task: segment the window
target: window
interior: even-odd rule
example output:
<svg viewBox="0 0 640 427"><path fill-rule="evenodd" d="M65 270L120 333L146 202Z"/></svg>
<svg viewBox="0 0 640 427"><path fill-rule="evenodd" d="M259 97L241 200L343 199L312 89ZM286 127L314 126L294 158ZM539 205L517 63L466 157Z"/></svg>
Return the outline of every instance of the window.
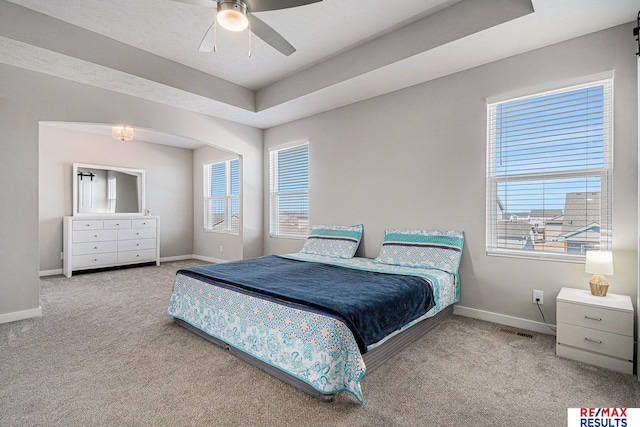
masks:
<svg viewBox="0 0 640 427"><path fill-rule="evenodd" d="M581 259L588 249L611 250L612 106L612 78L591 83L488 104L487 195L487 253L570 260L572 258Z"/></svg>
<svg viewBox="0 0 640 427"><path fill-rule="evenodd" d="M203 169L204 187L204 229L214 231L238 233L240 229L240 164L239 159L235 159L211 164L205 164Z"/></svg>
<svg viewBox="0 0 640 427"><path fill-rule="evenodd" d="M117 185L115 177L109 177L107 181L107 213L116 213L116 193Z"/></svg>
<svg viewBox="0 0 640 427"><path fill-rule="evenodd" d="M308 197L309 181L308 143L279 149L270 150L270 235L282 237L306 237L309 232L309 208Z"/></svg>

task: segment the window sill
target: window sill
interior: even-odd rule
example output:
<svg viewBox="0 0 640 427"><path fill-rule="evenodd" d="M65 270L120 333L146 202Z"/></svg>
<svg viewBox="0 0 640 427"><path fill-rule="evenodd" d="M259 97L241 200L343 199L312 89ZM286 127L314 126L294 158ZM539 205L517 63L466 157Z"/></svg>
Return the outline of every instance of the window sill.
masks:
<svg viewBox="0 0 640 427"><path fill-rule="evenodd" d="M272 238L284 239L299 240L306 240L308 237L308 235L301 236L299 235L276 235L270 234L269 237Z"/></svg>
<svg viewBox="0 0 640 427"><path fill-rule="evenodd" d="M522 251L498 250L486 250L486 255L489 256L525 259L539 261L544 261L585 264L585 254L556 254L547 252L531 253L525 253Z"/></svg>
<svg viewBox="0 0 640 427"><path fill-rule="evenodd" d="M204 229L204 232L207 233L223 234L230 235L239 235L240 233L236 231L222 230L218 230Z"/></svg>

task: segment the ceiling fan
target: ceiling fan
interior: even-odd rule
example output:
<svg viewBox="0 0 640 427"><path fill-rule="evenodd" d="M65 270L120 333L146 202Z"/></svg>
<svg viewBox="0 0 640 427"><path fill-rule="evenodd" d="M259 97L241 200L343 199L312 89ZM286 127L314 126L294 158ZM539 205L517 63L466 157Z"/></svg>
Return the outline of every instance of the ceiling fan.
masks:
<svg viewBox="0 0 640 427"><path fill-rule="evenodd" d="M215 51L216 45L216 23L229 31L242 31L248 29L268 44L283 54L288 56L297 51L288 41L272 28L252 13L258 12L276 10L296 7L319 2L323 0L194 0L173 0L183 3L193 4L210 8L216 7L216 17L204 36L198 50L205 52Z"/></svg>

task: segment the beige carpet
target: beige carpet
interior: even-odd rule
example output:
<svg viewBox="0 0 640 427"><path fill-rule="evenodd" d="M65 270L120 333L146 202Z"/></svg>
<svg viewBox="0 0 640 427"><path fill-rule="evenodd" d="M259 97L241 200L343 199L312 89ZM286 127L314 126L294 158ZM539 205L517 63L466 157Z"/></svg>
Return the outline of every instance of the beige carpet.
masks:
<svg viewBox="0 0 640 427"><path fill-rule="evenodd" d="M366 401L362 407L349 395L340 395L334 403L323 403L311 398L172 323L165 313L176 268L196 263L183 261L156 266L80 275L69 278L58 276L41 279L42 318L0 325L0 426L211 426L215 425L374 426L565 426L567 407L640 407L640 386L638 378L555 357L553 336L539 335L532 339L497 331L497 325L455 315L361 381Z"/></svg>

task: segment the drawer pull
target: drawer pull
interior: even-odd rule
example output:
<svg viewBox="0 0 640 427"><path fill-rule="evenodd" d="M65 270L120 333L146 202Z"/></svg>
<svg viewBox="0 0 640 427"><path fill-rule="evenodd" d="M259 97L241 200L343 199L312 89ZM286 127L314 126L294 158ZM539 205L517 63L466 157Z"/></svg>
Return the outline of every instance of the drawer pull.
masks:
<svg viewBox="0 0 640 427"><path fill-rule="evenodd" d="M99 260L95 259L92 261L96 262Z"/></svg>
<svg viewBox="0 0 640 427"><path fill-rule="evenodd" d="M99 248L94 246L93 249L96 250Z"/></svg>
<svg viewBox="0 0 640 427"><path fill-rule="evenodd" d="M138 244L137 242L136 246L140 246L139 242Z"/></svg>
<svg viewBox="0 0 640 427"><path fill-rule="evenodd" d="M598 344L602 344L602 341L601 340L597 340L591 339L587 337L584 338L584 340L589 342Z"/></svg>
<svg viewBox="0 0 640 427"><path fill-rule="evenodd" d="M601 318L597 318L584 315L585 319L597 321L602 321L602 319Z"/></svg>
<svg viewBox="0 0 640 427"><path fill-rule="evenodd" d="M137 254L136 257L139 257L141 255Z"/></svg>
<svg viewBox="0 0 640 427"><path fill-rule="evenodd" d="M97 236L99 235L94 235L95 238L99 237Z"/></svg>
<svg viewBox="0 0 640 427"><path fill-rule="evenodd" d="M89 224L84 224L88 227L91 225Z"/></svg>

